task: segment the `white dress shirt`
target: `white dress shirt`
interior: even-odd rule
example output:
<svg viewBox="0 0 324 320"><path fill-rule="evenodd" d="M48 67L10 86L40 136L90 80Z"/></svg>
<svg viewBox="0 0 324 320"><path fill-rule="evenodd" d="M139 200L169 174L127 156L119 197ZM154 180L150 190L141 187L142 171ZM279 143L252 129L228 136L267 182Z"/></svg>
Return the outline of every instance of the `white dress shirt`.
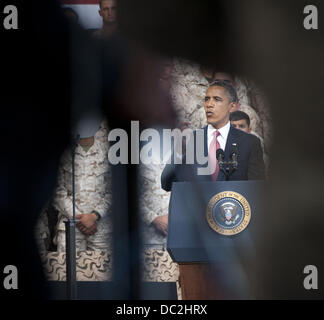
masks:
<svg viewBox="0 0 324 320"><path fill-rule="evenodd" d="M225 152L225 148L229 131L230 129L230 121L228 121L228 122L226 125L219 129L218 130L220 134L217 138L218 141L220 145L220 148L224 150ZM214 134L216 130L210 123L207 128L208 146L208 150L209 152L210 145L214 137Z"/></svg>

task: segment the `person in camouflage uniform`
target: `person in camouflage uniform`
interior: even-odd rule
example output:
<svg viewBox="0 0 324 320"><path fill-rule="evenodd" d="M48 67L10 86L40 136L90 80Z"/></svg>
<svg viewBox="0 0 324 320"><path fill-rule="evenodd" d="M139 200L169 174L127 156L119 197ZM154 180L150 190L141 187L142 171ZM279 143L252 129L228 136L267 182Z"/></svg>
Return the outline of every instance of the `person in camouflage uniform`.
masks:
<svg viewBox="0 0 324 320"><path fill-rule="evenodd" d="M140 209L143 226L142 228L143 236L143 245L158 245L162 247L166 246L166 240L168 220L168 211L170 194L161 188L160 177L164 168L164 164L141 164L140 169Z"/></svg>
<svg viewBox="0 0 324 320"><path fill-rule="evenodd" d="M76 234L76 246L78 251L93 250L102 250L107 251L111 248L112 227L109 217L111 209L111 174L108 164L108 131L106 121L103 121L99 129L93 137L80 140L75 149L75 180L76 218L81 221L77 223ZM72 199L72 157L71 150L67 150L63 155L60 163L57 186L54 196L53 202L53 206L59 211L56 235L54 241L57 245L57 251L65 251L65 226L64 221L71 219L73 214Z"/></svg>

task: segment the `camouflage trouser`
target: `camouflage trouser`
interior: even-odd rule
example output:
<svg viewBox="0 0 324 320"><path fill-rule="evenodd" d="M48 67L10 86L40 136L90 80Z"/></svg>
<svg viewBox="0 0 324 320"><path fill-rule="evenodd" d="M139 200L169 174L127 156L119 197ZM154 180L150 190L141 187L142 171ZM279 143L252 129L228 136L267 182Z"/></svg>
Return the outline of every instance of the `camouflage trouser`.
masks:
<svg viewBox="0 0 324 320"><path fill-rule="evenodd" d="M88 236L85 235L76 228L76 245L77 251L95 250L106 251L110 250L112 242L112 236L109 230L107 225L104 221L100 221L97 225L98 231L94 235ZM58 230L54 241L57 245L57 251L62 252L66 250L66 236L64 230Z"/></svg>

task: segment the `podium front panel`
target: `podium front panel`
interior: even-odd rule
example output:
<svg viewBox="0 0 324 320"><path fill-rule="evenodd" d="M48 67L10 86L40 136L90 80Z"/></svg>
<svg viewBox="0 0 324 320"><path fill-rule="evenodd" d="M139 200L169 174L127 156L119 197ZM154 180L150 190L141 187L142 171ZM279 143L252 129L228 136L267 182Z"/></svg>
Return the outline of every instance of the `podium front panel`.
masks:
<svg viewBox="0 0 324 320"><path fill-rule="evenodd" d="M173 260L178 263L207 262L212 262L231 263L237 260L238 255L244 254L252 257L254 254L254 243L253 239L262 220L262 198L264 190L264 182L260 181L219 181L217 182L199 182L195 183L183 182L179 182L173 183L169 212L169 220L167 244L167 248ZM227 191L235 192L243 196L248 202L251 212L250 220L246 228L242 231L233 235L224 235L217 232L210 226L207 220L207 207L213 197Z"/></svg>

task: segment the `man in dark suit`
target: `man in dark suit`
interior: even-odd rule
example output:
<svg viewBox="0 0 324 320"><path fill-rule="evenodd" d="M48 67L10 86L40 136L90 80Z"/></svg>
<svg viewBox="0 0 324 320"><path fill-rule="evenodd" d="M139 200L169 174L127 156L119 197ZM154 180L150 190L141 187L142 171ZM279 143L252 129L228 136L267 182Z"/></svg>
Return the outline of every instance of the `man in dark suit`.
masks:
<svg viewBox="0 0 324 320"><path fill-rule="evenodd" d="M229 180L261 180L265 178L265 168L263 158L263 154L260 141L256 136L246 133L231 126L229 119L231 111L235 110L238 99L235 89L226 81L214 81L207 90L205 98L204 107L208 124L204 129L204 154L208 158L210 163L214 162L215 169L210 174L204 175L199 175L198 168L202 168L207 165L200 164L195 157L194 164L185 164L185 158L181 164L167 164L162 174L161 179L162 188L167 191L171 191L172 182L183 181L219 181L226 180L226 176L223 171L219 170L219 166L216 157L216 149L224 149L225 161L229 161L232 152L238 150L238 165L236 170L229 176ZM197 153L197 139L188 143L194 143L195 156ZM193 133L196 139L197 134Z"/></svg>

